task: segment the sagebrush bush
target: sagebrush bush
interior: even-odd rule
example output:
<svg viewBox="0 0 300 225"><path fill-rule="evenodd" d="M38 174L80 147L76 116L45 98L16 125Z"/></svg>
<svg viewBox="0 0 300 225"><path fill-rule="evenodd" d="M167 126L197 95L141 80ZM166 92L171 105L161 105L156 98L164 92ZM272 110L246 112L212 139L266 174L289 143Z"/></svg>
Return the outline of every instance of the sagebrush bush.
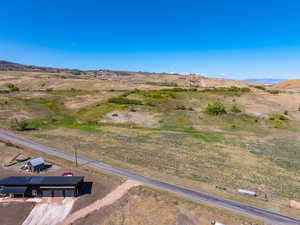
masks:
<svg viewBox="0 0 300 225"><path fill-rule="evenodd" d="M279 94L281 92L278 90L267 90L268 93L273 94Z"/></svg>
<svg viewBox="0 0 300 225"><path fill-rule="evenodd" d="M269 119L272 120L287 120L289 119L285 116L281 114L271 114L270 116L269 114Z"/></svg>
<svg viewBox="0 0 300 225"><path fill-rule="evenodd" d="M264 90L265 92L266 88L264 86L256 85L252 85L254 86L250 86L256 88L257 89Z"/></svg>
<svg viewBox="0 0 300 225"><path fill-rule="evenodd" d="M186 110L187 108L183 105L177 105L176 108L176 110Z"/></svg>
<svg viewBox="0 0 300 225"><path fill-rule="evenodd" d="M230 109L231 112L234 113L239 113L242 111L236 106L232 106Z"/></svg>
<svg viewBox="0 0 300 225"><path fill-rule="evenodd" d="M149 85L161 86L176 87L178 87L178 84L174 82L152 82L150 81L145 83Z"/></svg>
<svg viewBox="0 0 300 225"><path fill-rule="evenodd" d="M145 91L141 94L145 97L148 98L157 99L161 99L176 98L174 94L170 91L156 90L151 90L149 91Z"/></svg>
<svg viewBox="0 0 300 225"><path fill-rule="evenodd" d="M233 86L229 88L225 87L213 88L207 88L201 91L202 92L210 93L215 94L220 94L239 95L247 93L248 93L252 90L249 88L241 88L234 86Z"/></svg>
<svg viewBox="0 0 300 225"><path fill-rule="evenodd" d="M207 114L214 115L222 115L227 113L227 112L224 105L220 102L215 102L213 103L209 103L205 109L205 111Z"/></svg>
<svg viewBox="0 0 300 225"><path fill-rule="evenodd" d="M10 128L13 130L20 131L31 130L36 129L31 126L30 127L30 122L24 119L20 119L14 118L15 119L11 119L10 124Z"/></svg>
<svg viewBox="0 0 300 225"><path fill-rule="evenodd" d="M8 87L11 92L14 92L19 91L19 88L15 85L11 83L7 83L6 86L7 87Z"/></svg>
<svg viewBox="0 0 300 225"><path fill-rule="evenodd" d="M8 101L6 100L0 100L0 105L7 105L8 103Z"/></svg>
<svg viewBox="0 0 300 225"><path fill-rule="evenodd" d="M176 87L178 88L163 89L161 89L161 91L174 92L196 92L197 90L197 88L182 88Z"/></svg>
<svg viewBox="0 0 300 225"><path fill-rule="evenodd" d="M110 103L119 104L127 104L138 105L142 105L142 102L140 100L130 99L129 99L125 97L116 97L108 99L109 104Z"/></svg>
<svg viewBox="0 0 300 225"><path fill-rule="evenodd" d="M81 71L74 70L76 71L71 71L71 74L74 75L81 75Z"/></svg>

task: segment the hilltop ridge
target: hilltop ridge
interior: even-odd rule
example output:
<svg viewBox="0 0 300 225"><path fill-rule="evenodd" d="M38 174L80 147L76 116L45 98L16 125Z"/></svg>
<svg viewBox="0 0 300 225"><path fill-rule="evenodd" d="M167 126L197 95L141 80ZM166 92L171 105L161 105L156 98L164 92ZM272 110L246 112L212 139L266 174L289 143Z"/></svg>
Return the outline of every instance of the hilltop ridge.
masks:
<svg viewBox="0 0 300 225"><path fill-rule="evenodd" d="M8 61L4 60L0 60L0 71L18 71L37 72L55 72L70 71L70 69L55 68L49 67L38 66L30 65L26 65L18 63ZM75 71L77 71L76 69Z"/></svg>
<svg viewBox="0 0 300 225"><path fill-rule="evenodd" d="M283 89L300 89L300 79L294 79L290 80L287 80L279 83L274 86L274 88Z"/></svg>

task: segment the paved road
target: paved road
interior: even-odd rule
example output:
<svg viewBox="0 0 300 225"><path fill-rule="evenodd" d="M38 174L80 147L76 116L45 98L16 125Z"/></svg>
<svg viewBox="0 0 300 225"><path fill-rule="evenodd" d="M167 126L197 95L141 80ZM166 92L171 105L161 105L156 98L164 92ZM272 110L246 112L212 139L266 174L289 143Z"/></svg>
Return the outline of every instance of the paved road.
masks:
<svg viewBox="0 0 300 225"><path fill-rule="evenodd" d="M119 168L110 166L106 164L81 157L78 157L78 163L84 165L88 166L95 169L103 171L126 178L136 180L147 186L153 187L162 190L170 192L175 194L192 200L197 202L206 203L209 205L214 206L220 207L239 213L260 219L272 224L277 225L293 225L297 224L300 225L300 220L289 216L259 208L222 198L176 185L168 183L155 179ZM66 159L71 161L75 160L73 155L53 148L49 147L30 141L19 138L0 131L0 138L9 141L13 143L22 145L44 153Z"/></svg>

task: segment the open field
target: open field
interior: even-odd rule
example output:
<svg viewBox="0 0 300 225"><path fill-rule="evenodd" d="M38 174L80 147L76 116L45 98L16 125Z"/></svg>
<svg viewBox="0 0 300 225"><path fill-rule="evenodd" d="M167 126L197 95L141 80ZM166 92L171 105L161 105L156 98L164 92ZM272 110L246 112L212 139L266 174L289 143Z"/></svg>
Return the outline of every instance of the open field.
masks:
<svg viewBox="0 0 300 225"><path fill-rule="evenodd" d="M125 168L168 181L244 202L298 216L299 212L288 207L288 199L300 200L299 180L300 124L300 94L297 89L285 91L281 88L279 93L270 92L276 88L269 88L246 82L182 76L178 75L138 74L115 75L110 72L102 72L93 77L87 76L69 77L65 74L57 75L33 72L0 72L0 128L11 129L11 120L16 117L27 121L26 131L18 131L18 134L35 141L73 153L76 148L79 155ZM221 101L228 113L221 115L210 115L205 112L207 104ZM247 197L236 194L236 188L255 190L260 196L256 198ZM17 86L20 91L9 91L6 85L9 82ZM226 187L227 191L219 191L215 186ZM242 112L232 112L232 107L236 107ZM266 193L269 201L263 199Z"/></svg>
<svg viewBox="0 0 300 225"><path fill-rule="evenodd" d="M243 216L236 215L228 211L190 202L186 200L166 193L143 187L137 187L132 190L117 202L95 211L85 217L78 220L73 224L91 225L110 224L168 224L172 223L177 224L209 224L212 220L216 220L235 225L242 224L262 225L266 223ZM121 181L117 178L102 174L96 174L92 171L86 171L85 167L77 169L71 164L60 159L55 159L44 154L40 154L29 149L16 148L10 144L0 143L0 178L15 175L26 175L26 173L19 170L17 166L2 168L3 164L8 162L14 156L19 152L24 156L29 156L34 157L42 155L46 160L46 162L53 164L53 168L47 171L45 175L58 175L64 171L71 171L78 175L84 175L86 181L93 181L92 192L90 195L85 195L78 198L73 205L71 213L75 213L82 208L88 207L98 200L103 198L119 185ZM30 212L35 204L19 202L21 203L0 203L1 213L5 213L6 217L1 216L0 221L7 225L14 225L21 224L29 214L33 216L35 211L40 212L43 208L51 206L40 205L30 214ZM10 215L11 210L18 212L18 216ZM46 218L42 214L39 221L44 221ZM49 211L45 216L51 216ZM50 210L56 210L53 206Z"/></svg>
<svg viewBox="0 0 300 225"><path fill-rule="evenodd" d="M97 225L101 224L108 225L154 225L158 224L163 225L175 224L182 225L193 225L210 224L214 219L225 224L240 225L240 224L251 225L263 225L265 223L230 213L230 212L210 207L200 204L196 204L192 202L178 198L163 192L159 192L155 190L141 186L133 189L129 193L116 203L101 210L95 212L84 218L77 221L74 225Z"/></svg>

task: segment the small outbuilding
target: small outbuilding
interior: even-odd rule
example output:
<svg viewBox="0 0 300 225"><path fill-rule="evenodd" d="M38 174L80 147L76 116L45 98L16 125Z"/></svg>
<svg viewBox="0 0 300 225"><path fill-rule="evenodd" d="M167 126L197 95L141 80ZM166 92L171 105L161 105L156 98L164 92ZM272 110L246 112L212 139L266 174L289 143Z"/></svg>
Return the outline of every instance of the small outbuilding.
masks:
<svg viewBox="0 0 300 225"><path fill-rule="evenodd" d="M38 173L43 170L45 166L45 162L43 158L42 157L38 157L40 158L36 158L31 160L27 163L28 168L30 172L36 172Z"/></svg>
<svg viewBox="0 0 300 225"><path fill-rule="evenodd" d="M83 185L84 181L84 176L12 176L0 180L0 186L1 194L9 195L12 197L76 197L80 195L80 191Z"/></svg>

